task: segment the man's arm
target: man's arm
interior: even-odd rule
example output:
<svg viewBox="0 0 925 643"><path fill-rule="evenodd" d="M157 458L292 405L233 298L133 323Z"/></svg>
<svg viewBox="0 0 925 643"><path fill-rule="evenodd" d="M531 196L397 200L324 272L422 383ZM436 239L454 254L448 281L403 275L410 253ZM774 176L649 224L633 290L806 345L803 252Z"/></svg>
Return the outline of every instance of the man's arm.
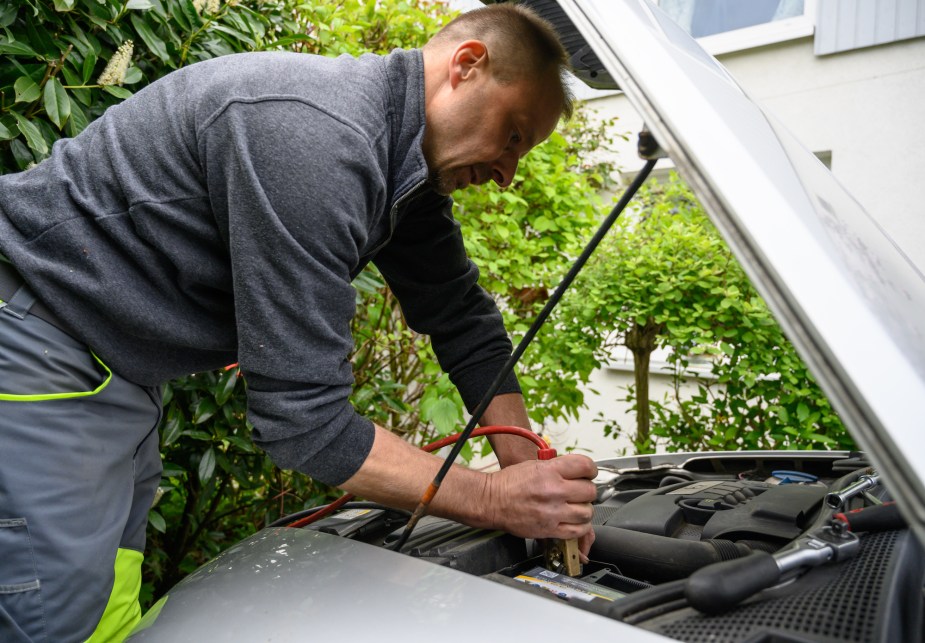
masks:
<svg viewBox="0 0 925 643"><path fill-rule="evenodd" d="M467 256L458 224L452 217L452 200L430 192L423 192L414 203L414 209L408 212L397 226L389 244L373 259L401 304L402 311L409 326L416 331L429 336L440 365L457 388L470 412L476 407L498 372L510 357L512 346L504 328L501 315L494 301L478 284L478 270ZM498 394L520 392L515 377L511 374L501 385Z"/></svg>
<svg viewBox="0 0 925 643"><path fill-rule="evenodd" d="M430 506L429 514L456 520L475 527L502 529L517 536L535 538L580 538L591 532L592 502L597 492L591 480L597 473L596 465L586 456L570 455L543 462L535 460L513 464L498 472L484 473L453 465ZM352 493L397 508L414 509L442 464L442 459L417 449L377 425L372 450L359 470L340 487Z"/></svg>
<svg viewBox="0 0 925 643"><path fill-rule="evenodd" d="M451 200L433 194L420 198L419 210L404 219L375 261L399 300L410 327L429 336L442 368L449 373L470 411L474 409L495 375L511 355L511 345L494 301L477 285L478 271L467 257L457 223L451 218ZM593 539L590 521L593 484L587 479L597 474L593 462L582 456L568 456L545 462L536 461L536 447L523 438L501 435L491 440L503 468L499 473L481 474L454 467L434 501L430 512L474 525L498 527L519 535L534 537L580 538L581 551L586 554ZM480 420L483 426L503 424L529 428L529 420L514 376L508 377ZM374 459L372 453L358 473L343 487L351 490L354 485L380 492L376 475L390 475L372 462L388 462L385 447L378 428L373 451L383 448ZM441 463L414 456L427 473L407 472L417 488L409 508L414 507ZM549 529L551 520L572 525L572 529ZM477 475L490 475L488 483L478 483ZM572 495L579 483L584 495ZM575 515L576 503L582 506L581 515Z"/></svg>

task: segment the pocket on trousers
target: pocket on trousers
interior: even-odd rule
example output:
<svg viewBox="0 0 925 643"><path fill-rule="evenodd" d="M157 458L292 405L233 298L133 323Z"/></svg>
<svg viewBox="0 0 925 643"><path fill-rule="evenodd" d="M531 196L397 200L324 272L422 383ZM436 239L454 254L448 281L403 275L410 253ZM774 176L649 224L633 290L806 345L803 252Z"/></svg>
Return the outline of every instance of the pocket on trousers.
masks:
<svg viewBox="0 0 925 643"><path fill-rule="evenodd" d="M21 320L0 314L0 401L19 402L38 402L92 396L102 391L111 380L112 372L102 361L85 346L69 335L40 319L30 315Z"/></svg>
<svg viewBox="0 0 925 643"><path fill-rule="evenodd" d="M0 519L0 613L4 613L8 618L0 617L0 640L19 640L23 634L36 640L44 637L44 618L39 581L37 577L31 540L26 520L22 518L15 519ZM8 632L3 631L6 627L16 628ZM8 625L8 620L14 622L15 626Z"/></svg>

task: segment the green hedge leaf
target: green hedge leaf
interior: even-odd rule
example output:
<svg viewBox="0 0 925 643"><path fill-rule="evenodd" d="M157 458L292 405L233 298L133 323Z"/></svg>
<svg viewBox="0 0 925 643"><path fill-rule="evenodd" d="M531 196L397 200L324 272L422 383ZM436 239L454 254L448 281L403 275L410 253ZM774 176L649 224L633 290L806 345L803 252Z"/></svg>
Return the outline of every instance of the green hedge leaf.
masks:
<svg viewBox="0 0 925 643"><path fill-rule="evenodd" d="M149 25L141 15L137 13L133 13L131 17L131 21L138 34L151 51L164 63L174 66L168 53L165 42L153 31Z"/></svg>
<svg viewBox="0 0 925 643"><path fill-rule="evenodd" d="M22 102L28 103L36 101L41 95L41 90L31 77L27 76L21 76L14 82L15 100L16 104Z"/></svg>
<svg viewBox="0 0 925 643"><path fill-rule="evenodd" d="M181 434L184 424L184 418L182 413L176 406L172 406L168 411L161 433L162 446L166 447L177 440Z"/></svg>
<svg viewBox="0 0 925 643"><path fill-rule="evenodd" d="M204 483L208 481L212 476L215 470L216 461L215 450L210 446L203 454L198 467L198 473L200 481Z"/></svg>
<svg viewBox="0 0 925 643"><path fill-rule="evenodd" d="M218 406L214 399L204 398L199 401L194 410L193 421L194 424L200 424L206 421L214 415L218 410Z"/></svg>
<svg viewBox="0 0 925 643"><path fill-rule="evenodd" d="M70 107L71 111L71 115L67 122L67 136L72 137L77 136L89 124L87 116L83 109L77 103L73 98L70 98L71 103Z"/></svg>
<svg viewBox="0 0 925 643"><path fill-rule="evenodd" d="M0 140L9 140L18 136L18 132L16 128L15 122L12 118L4 117L0 119Z"/></svg>
<svg viewBox="0 0 925 643"><path fill-rule="evenodd" d="M17 4L10 2L6 7L0 10L0 27L8 27L15 21L17 12Z"/></svg>
<svg viewBox="0 0 925 643"><path fill-rule="evenodd" d="M121 99L125 99L130 97L134 94L129 90L118 86L112 85L108 85L101 88L106 92L116 97Z"/></svg>
<svg viewBox="0 0 925 643"><path fill-rule="evenodd" d="M161 533L166 533L166 522L163 516L155 510L150 510L148 516L148 523L157 531Z"/></svg>
<svg viewBox="0 0 925 643"><path fill-rule="evenodd" d="M12 111L12 115L15 119L19 130L25 138L29 148L43 156L48 153L48 147L37 126L20 114Z"/></svg>
<svg viewBox="0 0 925 643"><path fill-rule="evenodd" d="M239 372L236 368L225 372L219 381L215 396L215 400L218 405L224 405L231 396L233 392L238 378Z"/></svg>
<svg viewBox="0 0 925 643"><path fill-rule="evenodd" d="M91 48L86 54L82 66L81 71L83 84L90 84L98 58Z"/></svg>
<svg viewBox="0 0 925 643"><path fill-rule="evenodd" d="M11 141L10 148L17 166L20 170L24 170L34 163L35 159L28 147L21 139L17 138Z"/></svg>
<svg viewBox="0 0 925 643"><path fill-rule="evenodd" d="M26 56L41 57L38 53L26 44L16 41L12 41L12 42L0 44L0 54L5 54Z"/></svg>
<svg viewBox="0 0 925 643"><path fill-rule="evenodd" d="M123 84L135 84L143 79L142 71L138 67L132 66L127 69Z"/></svg>
<svg viewBox="0 0 925 643"><path fill-rule="evenodd" d="M49 118L59 129L63 129L71 113L71 103L66 90L57 78L52 78L45 84L44 95L44 107Z"/></svg>

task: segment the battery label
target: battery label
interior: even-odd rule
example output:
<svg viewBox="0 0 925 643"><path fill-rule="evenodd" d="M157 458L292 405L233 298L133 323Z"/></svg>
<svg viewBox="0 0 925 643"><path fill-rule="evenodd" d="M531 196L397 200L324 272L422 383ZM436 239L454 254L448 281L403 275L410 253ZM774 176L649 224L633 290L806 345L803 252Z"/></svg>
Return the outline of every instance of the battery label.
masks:
<svg viewBox="0 0 925 643"><path fill-rule="evenodd" d="M581 600L587 602L597 598L612 601L625 596L625 594L609 588L587 582L541 568L537 567L529 571L517 576L515 580L544 589L566 600Z"/></svg>

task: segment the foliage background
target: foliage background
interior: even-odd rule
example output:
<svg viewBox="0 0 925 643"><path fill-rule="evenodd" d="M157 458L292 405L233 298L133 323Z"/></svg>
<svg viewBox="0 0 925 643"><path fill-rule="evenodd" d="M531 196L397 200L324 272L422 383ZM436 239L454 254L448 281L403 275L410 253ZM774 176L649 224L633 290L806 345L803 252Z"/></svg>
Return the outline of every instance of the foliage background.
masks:
<svg viewBox="0 0 925 643"><path fill-rule="evenodd" d="M660 182L649 182L640 192L631 211L626 213L601 245L553 317L557 330L542 337L535 354L548 368L576 374L575 380L563 379L558 388L571 387L577 396L593 370L610 360L616 347L626 347L633 355L636 381L621 398L634 404L637 423L632 430L607 421L603 429L616 436L622 433L631 437L636 452L653 452L657 443L671 451L835 448L852 449L856 446L827 399L687 185L674 175ZM648 399L649 359L657 348L664 351L673 370L673 392L664 400ZM695 378L690 367L694 360L708 369L709 377Z"/></svg>
<svg viewBox="0 0 925 643"><path fill-rule="evenodd" d="M715 231L692 235L690 227L707 230L690 195L679 187L647 196L653 216L625 224L615 239L595 260L553 323L554 332L543 332L519 369L534 421L575 418L583 400L581 386L615 343L625 343L633 330L650 324L658 329L651 342L673 348L679 384L684 377L685 360L700 353L726 356L714 362L720 387L702 386L695 398L655 401L651 433L635 435L639 449L652 449L652 436L661 436L674 448L842 444L844 434L799 362L732 260L721 253ZM107 108L175 69L204 59L244 51L280 49L327 55L389 52L394 47L417 47L453 15L445 5L425 0L341 0L337 3L291 0L19 0L0 7L0 173L23 170L47 157L56 139L76 135ZM181 378L165 387L165 415L160 437L165 469L156 507L150 513L143 593L145 605L214 554L280 516L330 499L336 491L275 467L249 440L244 383L236 369ZM516 342L521 337L587 239L605 207L599 191L609 187L612 165L587 160L606 148L613 123L593 123L581 109L571 123L523 160L510 190L486 189L456 193L456 206L470 253L482 270L482 282L497 299ZM358 309L354 322L356 389L353 401L358 411L418 444L457 430L464 416L461 400L437 366L426 340L404 326L399 305L372 268L355 281ZM97 80L119 47L130 39L135 47L122 84L101 86ZM774 371L789 385L785 394L769 379L747 374ZM704 254L710 267L696 268L696 253ZM692 304L699 318L682 311ZM758 337L764 342L760 351L751 344Z"/></svg>

